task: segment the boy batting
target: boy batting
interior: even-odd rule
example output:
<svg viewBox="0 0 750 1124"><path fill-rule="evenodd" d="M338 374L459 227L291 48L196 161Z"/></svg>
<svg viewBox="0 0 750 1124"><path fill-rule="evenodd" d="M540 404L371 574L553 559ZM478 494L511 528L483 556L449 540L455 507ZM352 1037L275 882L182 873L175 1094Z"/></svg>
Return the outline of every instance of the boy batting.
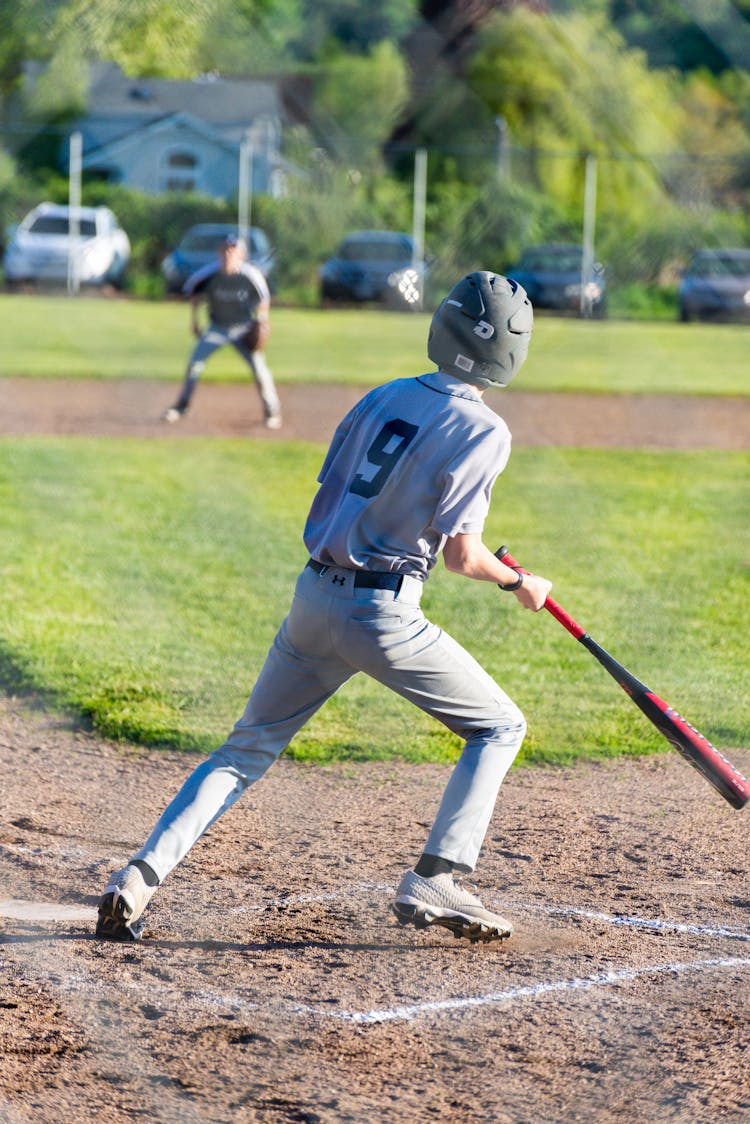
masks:
<svg viewBox="0 0 750 1124"><path fill-rule="evenodd" d="M526 725L520 710L467 651L422 613L419 596L441 552L448 570L510 590L524 608L539 611L552 584L539 576L518 573L497 559L481 538L493 485L509 459L511 439L506 423L482 400L487 388L507 386L525 361L532 331L532 307L522 287L492 272L475 272L459 281L436 311L429 330L428 355L438 369L427 374L396 380L370 391L339 424L324 461L303 535L310 558L298 578L291 607L276 636L244 712L225 742L193 771L160 818L148 840L127 866L113 874L100 899L97 936L128 941L141 936L144 911L155 891L209 826L264 774L303 725L350 678L361 671L403 696L463 739L465 745L445 789L422 855L401 881L392 907L401 922L418 926L439 925L471 940L497 940L511 935L511 922L486 908L453 877L474 870L500 786L521 745Z"/></svg>

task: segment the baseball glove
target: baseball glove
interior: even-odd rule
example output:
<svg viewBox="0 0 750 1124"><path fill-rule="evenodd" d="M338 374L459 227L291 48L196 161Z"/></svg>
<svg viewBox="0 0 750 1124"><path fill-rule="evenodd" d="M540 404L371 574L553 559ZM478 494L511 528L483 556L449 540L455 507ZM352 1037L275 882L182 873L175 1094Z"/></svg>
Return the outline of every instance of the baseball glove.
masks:
<svg viewBox="0 0 750 1124"><path fill-rule="evenodd" d="M242 338L242 342L246 348L252 352L263 351L267 344L270 334L270 322L266 319L255 319L250 325L246 333Z"/></svg>

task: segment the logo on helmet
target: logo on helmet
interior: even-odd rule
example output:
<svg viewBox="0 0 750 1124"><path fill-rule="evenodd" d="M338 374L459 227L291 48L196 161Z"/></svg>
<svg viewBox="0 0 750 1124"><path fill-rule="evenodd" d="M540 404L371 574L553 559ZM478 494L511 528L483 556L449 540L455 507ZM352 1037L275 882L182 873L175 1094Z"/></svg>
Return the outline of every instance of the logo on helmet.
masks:
<svg viewBox="0 0 750 1124"><path fill-rule="evenodd" d="M482 339L490 339L495 334L495 330L494 326L484 320L480 320L473 329L473 332Z"/></svg>

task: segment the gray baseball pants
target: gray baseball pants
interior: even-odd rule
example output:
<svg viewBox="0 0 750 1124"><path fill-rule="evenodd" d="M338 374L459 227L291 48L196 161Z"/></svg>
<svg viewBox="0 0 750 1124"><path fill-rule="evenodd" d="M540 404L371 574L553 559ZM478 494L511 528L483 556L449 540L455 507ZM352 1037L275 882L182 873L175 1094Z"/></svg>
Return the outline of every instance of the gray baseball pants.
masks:
<svg viewBox="0 0 750 1124"><path fill-rule="evenodd" d="M210 356L221 347L231 344L251 368L262 401L265 418L280 414L281 408L273 377L263 352L249 350L242 341L250 325L246 324L223 327L212 324L200 337L190 356L180 395L175 405L181 411L187 410L200 377Z"/></svg>
<svg viewBox="0 0 750 1124"><path fill-rule="evenodd" d="M308 566L299 575L291 608L276 637L243 714L226 742L195 769L164 813L143 849L134 858L146 862L162 881L209 826L266 772L297 732L345 681L361 670L438 719L466 743L446 787L425 850L449 860L463 871L473 871L490 820L499 788L519 749L526 730L523 714L473 658L457 642L425 618L419 606L423 582L406 577L399 591L356 587L354 571L331 567L318 574Z"/></svg>

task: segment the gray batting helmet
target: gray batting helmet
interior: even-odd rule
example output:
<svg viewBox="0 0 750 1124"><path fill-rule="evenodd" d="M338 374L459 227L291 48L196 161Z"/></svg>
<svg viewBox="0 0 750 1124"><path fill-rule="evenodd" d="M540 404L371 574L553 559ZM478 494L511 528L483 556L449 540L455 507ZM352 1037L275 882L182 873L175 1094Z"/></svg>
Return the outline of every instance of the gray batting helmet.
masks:
<svg viewBox="0 0 750 1124"><path fill-rule="evenodd" d="M428 339L428 356L440 369L474 385L484 388L507 385L520 369L527 355L533 323L533 310L525 290L514 281L492 272L477 271L459 281L439 306L432 319Z"/></svg>

